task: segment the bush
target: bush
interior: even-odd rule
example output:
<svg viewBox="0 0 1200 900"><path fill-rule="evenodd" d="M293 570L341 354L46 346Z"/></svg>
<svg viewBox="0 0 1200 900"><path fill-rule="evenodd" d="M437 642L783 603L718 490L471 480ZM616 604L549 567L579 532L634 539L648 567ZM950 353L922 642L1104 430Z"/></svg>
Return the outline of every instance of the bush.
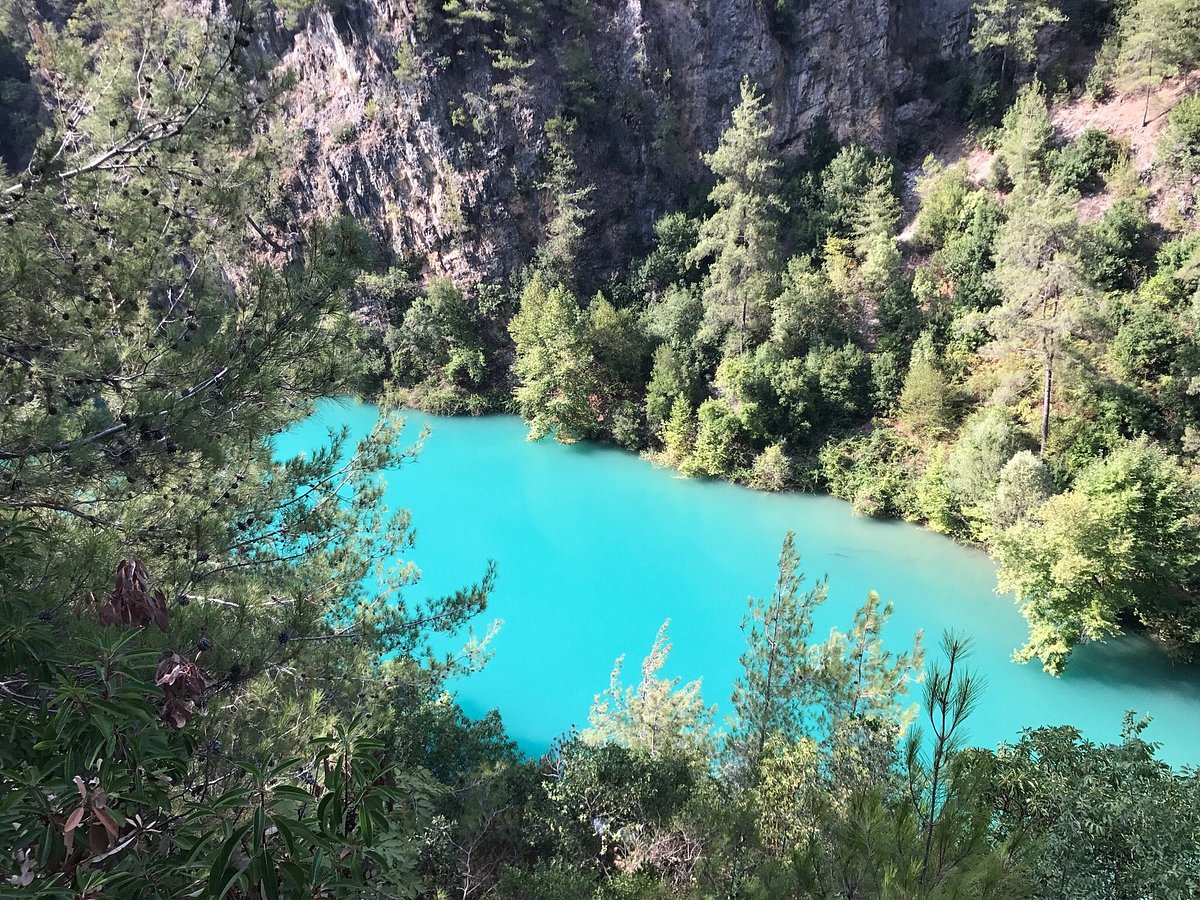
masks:
<svg viewBox="0 0 1200 900"><path fill-rule="evenodd" d="M1100 129L1087 129L1066 146L1051 156L1051 175L1064 189L1077 191L1083 194L1095 193L1104 187L1103 177L1119 159L1122 148L1119 142Z"/></svg>
<svg viewBox="0 0 1200 900"><path fill-rule="evenodd" d="M357 136L358 132L358 127L354 122L344 121L335 128L332 133L332 142L334 146L344 146L353 143Z"/></svg>
<svg viewBox="0 0 1200 900"><path fill-rule="evenodd" d="M791 462L782 445L777 443L769 446L756 458L751 469L748 484L755 489L776 492L786 490L792 485Z"/></svg>
<svg viewBox="0 0 1200 900"><path fill-rule="evenodd" d="M930 454L925 469L914 485L914 511L932 530L952 535L960 530L961 522L954 494L947 477L947 448L943 445L937 445Z"/></svg>
<svg viewBox="0 0 1200 900"><path fill-rule="evenodd" d="M947 460L946 477L956 502L968 518L978 518L982 506L993 496L1003 468L1025 442L1017 429L1010 413L999 407L988 407L974 414L966 423Z"/></svg>
<svg viewBox="0 0 1200 900"><path fill-rule="evenodd" d="M870 377L870 365L866 354L856 346L848 344L838 349L823 347L810 351L803 364L816 396L816 402L823 418L830 424L846 424L869 413Z"/></svg>
<svg viewBox="0 0 1200 900"><path fill-rule="evenodd" d="M1140 303L1121 326L1111 346L1111 353L1123 373L1128 377L1143 381L1152 381L1169 373L1183 339L1180 329L1170 314L1151 303Z"/></svg>
<svg viewBox="0 0 1200 900"><path fill-rule="evenodd" d="M916 448L891 429L877 427L869 435L831 441L819 452L820 471L824 485L833 495L851 502L855 512L876 517L913 517L917 509L912 487L915 478Z"/></svg>
<svg viewBox="0 0 1200 900"><path fill-rule="evenodd" d="M917 183L917 190L921 203L916 220L914 240L922 246L934 249L941 248L950 235L960 230L963 211L971 188L965 165L960 164L944 169L930 156L926 161Z"/></svg>
<svg viewBox="0 0 1200 900"><path fill-rule="evenodd" d="M743 426L738 416L724 400L708 399L698 409L698 425L695 449L683 465L683 470L686 475L725 478L732 477L744 463L746 452L746 442Z"/></svg>
<svg viewBox="0 0 1200 900"><path fill-rule="evenodd" d="M1155 165L1170 180L1177 183L1188 179L1200 173L1200 96L1192 96L1179 101L1171 112L1169 121L1160 138L1156 152Z"/></svg>
<svg viewBox="0 0 1200 900"><path fill-rule="evenodd" d="M1146 263L1147 249L1146 235L1150 225L1149 218L1140 205L1123 199L1110 207L1099 221L1082 227L1080 233L1080 254L1086 271L1095 285L1105 290L1132 289Z"/></svg>
<svg viewBox="0 0 1200 900"><path fill-rule="evenodd" d="M1039 458L1029 450L1022 450L1015 454L1004 466L1000 473L994 494L986 508L987 520L992 530L998 533L1014 525L1032 512L1049 498L1053 490L1053 483L1048 470Z"/></svg>

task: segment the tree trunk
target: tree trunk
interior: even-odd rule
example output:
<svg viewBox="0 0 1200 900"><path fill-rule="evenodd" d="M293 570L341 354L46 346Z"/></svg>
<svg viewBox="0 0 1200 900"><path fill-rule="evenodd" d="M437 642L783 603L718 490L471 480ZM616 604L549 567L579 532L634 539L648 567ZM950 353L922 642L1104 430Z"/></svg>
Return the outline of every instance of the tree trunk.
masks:
<svg viewBox="0 0 1200 900"><path fill-rule="evenodd" d="M748 313L748 299L743 295L741 310L740 335L740 341L739 352L744 354L746 347L746 333Z"/></svg>
<svg viewBox="0 0 1200 900"><path fill-rule="evenodd" d="M1151 46L1148 64L1148 72L1142 126L1143 128L1148 124L1149 120L1148 113L1152 86L1153 60L1153 48Z"/></svg>
<svg viewBox="0 0 1200 900"><path fill-rule="evenodd" d="M1047 352L1044 379L1041 425L1040 456L1045 457L1048 441L1050 421L1050 412L1053 376L1054 351L1052 344Z"/></svg>

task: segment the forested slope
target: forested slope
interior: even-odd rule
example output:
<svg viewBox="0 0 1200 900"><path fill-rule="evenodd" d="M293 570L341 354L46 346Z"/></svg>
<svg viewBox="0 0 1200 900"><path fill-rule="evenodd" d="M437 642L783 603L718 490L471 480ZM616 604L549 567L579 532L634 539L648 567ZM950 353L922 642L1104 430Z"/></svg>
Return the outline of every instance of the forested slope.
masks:
<svg viewBox="0 0 1200 900"><path fill-rule="evenodd" d="M653 249L600 279L578 261L596 234L588 175L571 153L583 125L562 118L548 132L552 213L532 262L509 280L462 291L442 280L411 305L381 280L364 281L365 293L394 311L387 340L400 399L438 411L474 411L508 404L531 421L531 437L610 440L695 476L735 479L762 489L827 489L867 515L906 517L991 549L1000 567L1000 590L1016 592L1032 631L1020 655L1059 673L1074 646L1134 626L1148 628L1182 658L1191 658L1199 638L1196 452L1200 447L1200 347L1197 343L1196 123L1199 109L1187 73L1197 61L1193 9L1134 4L1097 29L1095 62L1055 61L1047 34L1067 27L1064 11L1042 5L1016 11L978 7L966 123L947 122L923 163L885 155L859 143L840 146L816 127L799 158L779 156L773 106L749 78L716 149L702 157L710 177L700 198L658 218ZM1116 134L1087 126L1089 111ZM1057 101L1041 77L1057 78ZM1051 107L1073 128L1054 126Z"/></svg>
<svg viewBox="0 0 1200 900"><path fill-rule="evenodd" d="M414 537L407 515L382 508L379 473L412 458L390 415L356 448L336 434L328 453L278 461L270 437L310 412L315 399L359 392L460 411L515 404L539 435L619 441L699 476L742 478L762 487L826 486L868 512L909 515L993 548L1032 621L1030 652L1055 669L1076 645L1136 619L1186 653L1196 644L1196 249L1192 218L1200 145L1196 99L1174 103L1146 182L1104 135L1056 136L1036 74L1039 36L1064 25L1047 6L995 3L976 11L978 143L995 151L986 181L957 164L925 169L913 230L897 237L912 208L898 166L869 149L810 136L785 166L772 143L771 105L750 80L706 165L710 182L660 216L648 254L613 255L611 270L575 262L597 223L578 146L589 125L562 108L545 123L545 225L504 279L422 281L392 255L376 221L329 216L294 190L297 161L287 122L302 86L267 48L329 7L191 7L127 0L0 5L6 167L0 179L0 756L0 894L27 897L1080 897L1193 897L1200 888L1200 783L1158 761L1132 717L1119 744L1093 745L1068 726L1033 730L996 751L964 749L972 709L988 701L962 637L895 655L882 647L890 606L872 594L844 630L816 641L812 616L835 586L805 581L791 536L784 541L774 591L750 604L733 720L718 733L699 689L661 675L671 647L664 628L632 685L616 669L583 734L568 734L540 761L521 757L495 714L470 722L446 693L446 679L486 660L483 640L447 656L429 647L484 611L496 572L461 572L462 590L427 599L403 559ZM1194 4L1141 0L1112 23L1092 90L1194 65L1198 24ZM433 12L445 28L508 24L494 5L449 3ZM789 3L736 7L785 28Z"/></svg>

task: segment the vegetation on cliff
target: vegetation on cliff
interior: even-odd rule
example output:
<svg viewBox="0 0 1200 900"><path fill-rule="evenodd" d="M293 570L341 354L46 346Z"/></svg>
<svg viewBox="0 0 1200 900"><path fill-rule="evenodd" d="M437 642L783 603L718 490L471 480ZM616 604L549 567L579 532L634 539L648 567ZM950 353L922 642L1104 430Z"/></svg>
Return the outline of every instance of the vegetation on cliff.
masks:
<svg viewBox="0 0 1200 900"><path fill-rule="evenodd" d="M0 823L9 838L0 862L3 894L49 897L1014 897L1192 897L1200 864L1200 783L1158 761L1131 719L1120 744L1093 745L1069 727L1037 729L994 752L964 748L964 728L982 693L963 638L897 655L882 648L891 607L871 594L846 629L815 643L811 616L830 588L806 583L789 535L772 596L750 602L744 624L747 643L727 736L715 733L700 689L661 676L671 646L665 624L632 686L618 664L584 734L567 736L541 761L522 758L494 715L470 722L446 695L445 678L482 662L486 640L440 655L431 638L459 631L485 607L494 571L446 597L417 600L412 568L390 562L414 540L406 514L381 508L380 472L411 457L390 417L355 448L340 434L314 456L277 460L270 439L325 398L376 383L382 367L400 398L446 410L483 409L506 381L537 436L618 440L697 475L740 478L765 488L821 484L869 512L917 517L963 538L989 541L1032 624L1029 653L1058 669L1076 644L1117 630L1130 613L1187 653L1197 645L1197 246L1185 203L1199 156L1194 100L1176 106L1157 153L1179 206L1157 227L1123 150L1095 133L1059 143L1037 86L1023 87L990 140L998 150L988 185L958 166L926 168L912 240L896 239L902 212L894 164L862 147L833 148L815 138L798 166L776 164L765 101L748 82L731 127L711 156L710 202L661 217L652 249L596 295L569 263L588 230L588 183L569 156L571 126L558 122L546 188L556 196L537 266L473 293L380 265L361 226L341 218L300 230L277 172L282 148L274 117L288 86L250 45L266 14L241 4L204 20L147 0L89 0L48 17L23 1L0 4L6 109L18 109L29 163L0 177ZM1194 65L1194 20L1151 34L1160 0L1136 0L1105 45L1119 62L1152 45L1165 65ZM499 62L521 33L492 42L490 4L446 3L446 23L484 36ZM1111 202L1099 217L1081 221L1078 195L1103 189ZM391 323L383 338L347 310L365 301ZM9 72L12 56L27 57L33 74Z"/></svg>
<svg viewBox="0 0 1200 900"><path fill-rule="evenodd" d="M972 125L991 172L929 157L906 184L899 163L857 144L839 148L815 132L804 157L785 163L774 152L769 105L748 80L718 147L704 158L711 174L706 200L660 217L651 250L602 284L583 283L552 218L543 252L508 285L477 289L505 295L494 315L511 308L513 407L533 423L531 437L611 440L694 475L732 479L767 489L825 489L870 515L905 517L994 550L1002 589L1015 591L1030 624L1030 642L1018 655L1060 673L1076 645L1110 635L1133 623L1149 629L1184 659L1195 655L1200 585L1196 458L1200 442L1196 293L1200 236L1193 227L1196 142L1195 99L1185 96L1170 110L1148 173L1137 171L1129 146L1095 127L1066 137L1055 127L1039 72L1050 26L1065 27L1063 11L1043 3L980 3L974 42L977 81L991 79L995 125L984 110ZM1194 13L1139 2L1108 18L1085 21L1110 71L1075 70L1076 91L1140 90L1200 64L1200 43ZM568 163L560 128L548 188L577 235L587 233L582 176ZM1057 536L1036 554L1020 551L1031 533ZM1159 47L1152 72L1140 69L1148 46ZM392 377L411 385L415 374L400 364ZM597 290L588 304L576 292Z"/></svg>

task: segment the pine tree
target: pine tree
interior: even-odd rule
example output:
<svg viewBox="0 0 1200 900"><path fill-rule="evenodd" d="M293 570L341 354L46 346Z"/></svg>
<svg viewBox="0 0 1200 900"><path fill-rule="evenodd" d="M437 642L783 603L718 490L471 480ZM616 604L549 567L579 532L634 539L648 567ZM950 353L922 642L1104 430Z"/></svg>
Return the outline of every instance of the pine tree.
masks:
<svg viewBox="0 0 1200 900"><path fill-rule="evenodd" d="M1077 309L1088 290L1076 248L1078 225L1073 198L1050 187L1017 195L1009 205L1009 218L998 235L996 278L1003 295L1003 303L991 313L989 326L994 338L992 353L1017 354L1038 360L1042 375L1040 445L1044 456L1049 441L1056 372L1064 350L1077 327Z"/></svg>
<svg viewBox="0 0 1200 900"><path fill-rule="evenodd" d="M996 155L997 161L1001 161L1018 192L1035 190L1038 185L1045 184L1049 179L1048 165L1053 144L1054 129L1049 116L1044 88L1036 81L1020 89L1012 106L1005 114Z"/></svg>
<svg viewBox="0 0 1200 900"><path fill-rule="evenodd" d="M719 181L708 197L717 209L700 227L699 241L690 258L694 262L711 261L704 283L705 322L704 335L709 342L740 354L763 338L769 324L770 302L777 292L779 255L777 218L782 206L776 160L770 146L771 127L768 106L747 78L742 80L740 105L734 110L732 124L723 134L716 150L704 158Z"/></svg>
<svg viewBox="0 0 1200 900"><path fill-rule="evenodd" d="M453 662L431 652L430 629L457 630L483 608L491 578L447 597L416 603L403 596L413 572L394 563L396 548L412 540L407 518L384 508L378 471L412 457L390 415L357 447L338 432L328 449L290 460L277 460L272 436L311 412L315 399L349 392L369 360L361 328L347 313L347 290L367 256L364 232L345 220L301 230L269 201L270 147L257 138L277 106L279 85L260 80L247 48L256 25L250 10L237 6L208 21L142 0L74 4L68 21L38 24L39 89L52 114L27 170L0 177L0 387L0 542L2 681L0 769L0 806L26 892L127 896L223 893L237 880L250 893L269 895L291 871L291 890L304 895L335 879L358 883L380 847L395 864L369 881L397 895L417 890L414 866L399 860L428 817L385 822L383 784L398 784L414 802L432 788L425 776L396 773L356 712L393 679L434 691ZM293 826L309 836L286 852L262 834L268 812L280 832ZM315 793L356 797L360 816L333 802L317 817Z"/></svg>
<svg viewBox="0 0 1200 900"><path fill-rule="evenodd" d="M522 295L520 310L508 327L516 346L513 370L519 379L514 395L521 414L530 424L529 440L539 440L553 431L560 442L573 443L594 431L599 419L596 403L599 387L586 316L572 293L560 285L551 286L539 273L529 284Z"/></svg>
<svg viewBox="0 0 1200 900"><path fill-rule="evenodd" d="M696 425L693 409L684 397L677 395L672 404L670 417L664 427L663 433L664 455L665 459L672 464L678 466L689 458L695 447Z"/></svg>
<svg viewBox="0 0 1200 900"><path fill-rule="evenodd" d="M910 365L904 380L899 400L900 417L918 434L937 437L948 430L953 420L953 394L950 384L939 363L932 341L932 335L927 332L921 336L913 350Z"/></svg>
<svg viewBox="0 0 1200 900"><path fill-rule="evenodd" d="M589 717L590 727L582 734L585 741L592 744L613 743L646 754L652 758L680 757L700 763L707 759L712 744L711 727L715 708L705 706L701 694L701 679L681 685L681 678L667 679L659 675L672 649L668 636L669 619L658 630L652 648L641 664L641 681L635 686L626 686L620 681L624 657L616 659L607 692L596 695Z"/></svg>
<svg viewBox="0 0 1200 900"><path fill-rule="evenodd" d="M1134 0L1122 17L1117 37L1119 44L1117 63L1121 80L1130 87L1142 87L1145 92L1142 125L1148 124L1151 93L1165 77L1190 72L1200 64L1200 12L1192 0Z"/></svg>
<svg viewBox="0 0 1200 900"><path fill-rule="evenodd" d="M775 589L769 598L751 599L741 625L748 646L741 658L742 674L736 682L732 699L734 712L728 746L732 764L743 780L756 780L769 739L777 738L786 743L795 742L803 734L804 714L817 697L816 672L808 645L813 629L812 613L827 599L827 584L823 579L806 591L802 590L804 575L799 571L800 557L795 547L795 534L788 531L780 551Z"/></svg>
<svg viewBox="0 0 1200 900"><path fill-rule="evenodd" d="M1066 17L1054 3L1043 0L976 0L972 7L974 23L971 38L971 48L976 54L999 50L1001 57L1000 82L1004 84L1011 63L1017 65L1036 65L1038 56L1038 37L1043 28L1048 25L1065 21Z"/></svg>
<svg viewBox="0 0 1200 900"><path fill-rule="evenodd" d="M538 252L539 268L563 285L574 285L577 262L588 219L592 212L587 206L587 202L594 189L591 185L581 186L578 168L571 151L569 141L576 128L575 120L556 118L547 122L545 129L548 142L549 174L541 187L549 196L552 210L548 218L545 233L545 240Z"/></svg>

